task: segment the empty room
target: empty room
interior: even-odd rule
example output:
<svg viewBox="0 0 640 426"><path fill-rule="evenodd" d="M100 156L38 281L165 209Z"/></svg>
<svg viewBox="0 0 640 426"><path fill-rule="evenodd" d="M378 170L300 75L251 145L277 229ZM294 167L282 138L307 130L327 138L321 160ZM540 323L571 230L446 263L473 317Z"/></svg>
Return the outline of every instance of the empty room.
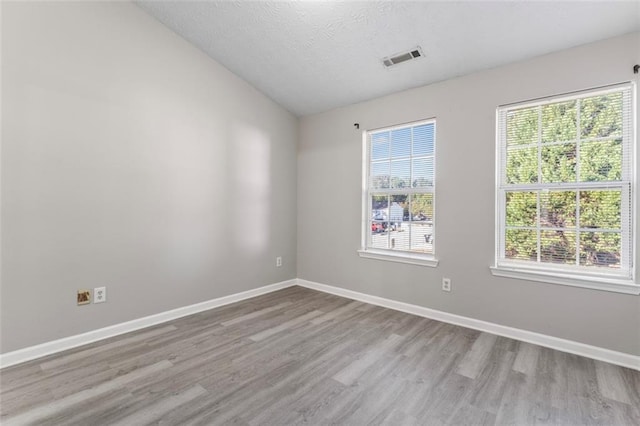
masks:
<svg viewBox="0 0 640 426"><path fill-rule="evenodd" d="M534 425L640 425L640 219L639 164L640 1L0 1L1 142L0 156L0 425Z"/></svg>

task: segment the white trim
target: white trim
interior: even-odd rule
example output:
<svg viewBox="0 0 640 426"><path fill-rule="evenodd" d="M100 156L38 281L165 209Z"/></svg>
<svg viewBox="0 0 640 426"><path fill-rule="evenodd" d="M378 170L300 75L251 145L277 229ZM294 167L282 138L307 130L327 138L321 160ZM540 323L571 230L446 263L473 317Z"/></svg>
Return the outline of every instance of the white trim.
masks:
<svg viewBox="0 0 640 426"><path fill-rule="evenodd" d="M437 267L439 260L431 256L418 255L405 252L393 253L386 251L379 251L370 249L366 250L360 249L358 253L360 257L379 260L396 262L431 267Z"/></svg>
<svg viewBox="0 0 640 426"><path fill-rule="evenodd" d="M6 353L0 355L0 369L77 347L193 314L247 299L296 285L404 312L415 315L519 340L546 347L622 366L640 371L640 356L633 355L533 332L510 327L410 304L327 285L300 279L293 279L176 309L53 341Z"/></svg>
<svg viewBox="0 0 640 426"><path fill-rule="evenodd" d="M362 203L361 208L361 247L368 247L371 235L370 208L368 198L368 182L369 164L370 160L369 151L368 135L367 131L362 131L362 188L361 199Z"/></svg>
<svg viewBox="0 0 640 426"><path fill-rule="evenodd" d="M640 295L640 285L636 284L631 280L627 280L610 278L584 277L584 278L571 274L563 274L555 272L546 273L541 271L527 270L519 268L509 268L501 266L497 267L490 267L491 273L495 276L527 280L555 284L621 293L625 294Z"/></svg>
<svg viewBox="0 0 640 426"><path fill-rule="evenodd" d="M436 118L434 115L433 117L397 124L392 125L384 127L371 129L367 129L365 132L369 134L374 133L378 133L402 129L410 127L418 126L423 124L434 123L436 122Z"/></svg>
<svg viewBox="0 0 640 426"><path fill-rule="evenodd" d="M246 291L186 306L106 327L80 334L9 352L0 354L0 369L80 346L169 321L254 297L296 285L297 279L292 279Z"/></svg>
<svg viewBox="0 0 640 426"><path fill-rule="evenodd" d="M637 84L631 81L631 94L632 98L631 103L631 143L629 143L631 167L631 210L632 214L631 219L631 233L630 249L633 254L630 258L631 277L635 282L636 276L636 247L638 239L637 224L637 201L638 197L637 182L638 175L637 164L638 125L637 120Z"/></svg>
<svg viewBox="0 0 640 426"><path fill-rule="evenodd" d="M424 307L357 292L341 288L304 280L298 279L296 283L300 286L380 306L415 315L498 335L590 358L633 369L640 371L640 356L624 353L569 340L497 324L432 309Z"/></svg>
<svg viewBox="0 0 640 426"><path fill-rule="evenodd" d="M387 197L389 210L391 206L391 201L388 197L395 195L421 195L432 194L432 209L431 218L432 236L435 236L436 210L436 198L435 193L437 173L437 122L436 117L375 129L370 129L363 131L362 138L363 147L362 160L362 198L361 247L359 251L362 257L433 267L437 266L437 261L419 259L411 254L405 255L406 260L400 260L392 254L386 256L378 249L372 247L372 234L371 230L372 210L372 196L377 195ZM372 136L376 134L395 131L402 129L411 129L411 146L409 155L393 157L391 151L393 146L389 145L389 156L375 161L389 162L389 168L394 160L402 159L410 161L411 177L413 177L413 159L433 159L433 178L431 187L415 188L411 186L407 188L371 188L371 167L373 162L371 157L372 149ZM413 156L414 131L415 127L429 124L433 125L433 154ZM436 248L435 241L432 241L432 253ZM427 258L434 258L430 254ZM412 237L411 232L409 237L410 241Z"/></svg>
<svg viewBox="0 0 640 426"><path fill-rule="evenodd" d="M503 108L507 107L512 108L518 108L526 106L544 106L552 103L575 100L584 97L593 93L594 96L607 94L613 92L619 91L619 90L629 86L632 81L625 81L608 85L583 89L566 93L562 93L511 103L499 105L498 108Z"/></svg>

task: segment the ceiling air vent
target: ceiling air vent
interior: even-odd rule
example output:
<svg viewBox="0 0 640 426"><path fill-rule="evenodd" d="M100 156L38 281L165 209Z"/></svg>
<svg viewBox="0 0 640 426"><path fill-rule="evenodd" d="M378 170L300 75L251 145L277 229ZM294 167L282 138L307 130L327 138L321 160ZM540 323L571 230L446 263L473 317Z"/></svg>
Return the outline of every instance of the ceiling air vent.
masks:
<svg viewBox="0 0 640 426"><path fill-rule="evenodd" d="M420 58L424 56L421 49L418 45L417 47L409 51L396 54L392 56L386 57L382 59L383 64L388 68L398 64L404 62Z"/></svg>

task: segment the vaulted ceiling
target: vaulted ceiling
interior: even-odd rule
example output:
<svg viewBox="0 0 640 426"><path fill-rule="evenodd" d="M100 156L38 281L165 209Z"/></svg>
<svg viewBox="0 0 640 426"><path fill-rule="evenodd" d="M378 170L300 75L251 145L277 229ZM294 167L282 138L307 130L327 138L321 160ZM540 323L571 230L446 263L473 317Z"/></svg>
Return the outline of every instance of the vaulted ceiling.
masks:
<svg viewBox="0 0 640 426"><path fill-rule="evenodd" d="M315 113L373 98L595 41L640 30L640 1L610 1L601 1L318 1L136 1L141 8L290 111L299 116ZM424 53L423 58L406 62L388 69L383 66L381 58L412 49L419 45Z"/></svg>

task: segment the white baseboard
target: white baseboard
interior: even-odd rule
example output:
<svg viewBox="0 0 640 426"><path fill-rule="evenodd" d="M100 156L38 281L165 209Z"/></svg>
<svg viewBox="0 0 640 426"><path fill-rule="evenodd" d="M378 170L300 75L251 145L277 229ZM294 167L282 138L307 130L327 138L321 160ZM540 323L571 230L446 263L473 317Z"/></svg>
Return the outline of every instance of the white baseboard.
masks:
<svg viewBox="0 0 640 426"><path fill-rule="evenodd" d="M175 309L168 311L110 326L80 334L56 340L14 351L0 354L0 368L8 367L45 356L91 343L165 322L254 297L296 285L298 280L293 279L250 290Z"/></svg>
<svg viewBox="0 0 640 426"><path fill-rule="evenodd" d="M126 322L80 334L6 353L0 355L0 369L84 345L186 316L247 299L296 285L407 313L502 336L622 366L640 371L640 356L633 355L546 335L462 316L402 302L300 279L293 279L187 306Z"/></svg>
<svg viewBox="0 0 640 426"><path fill-rule="evenodd" d="M461 326L538 345L618 365L640 371L640 356L615 351L578 342L497 324L419 306L353 291L341 288L300 279L296 282L300 286L375 305L392 309L439 321Z"/></svg>

